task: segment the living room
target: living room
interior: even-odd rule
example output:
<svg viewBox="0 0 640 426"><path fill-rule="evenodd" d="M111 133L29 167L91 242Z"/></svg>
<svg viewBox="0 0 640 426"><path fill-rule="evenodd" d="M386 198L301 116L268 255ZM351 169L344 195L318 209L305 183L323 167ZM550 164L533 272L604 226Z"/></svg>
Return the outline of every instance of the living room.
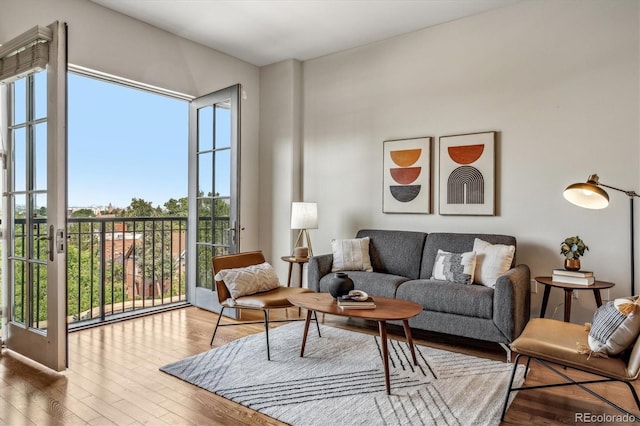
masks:
<svg viewBox="0 0 640 426"><path fill-rule="evenodd" d="M242 101L241 250L261 249L284 281L288 270L278 257L291 252L290 208L293 201L312 201L318 204L319 227L311 232L315 254L329 253L331 238L351 238L362 228L439 232L478 232L514 235L518 242L517 262L529 265L532 277L550 274L552 269L563 266L559 245L567 236L580 235L590 247L582 262L585 269L595 271L599 279L616 283L604 299L630 296L628 204L623 194L610 191L611 204L604 210L584 210L569 203L561 196L564 188L597 172L604 183L627 189L640 190L638 163L640 156L640 8L637 0L617 1L595 0L578 1L548 0L522 2L375 43L304 61L293 59L258 67L84 0L2 0L0 18L0 40L6 40L35 25L47 25L56 20L69 23L69 63L197 97L239 83L246 97ZM440 136L496 131L495 216L440 215L438 203L438 149ZM430 214L389 214L382 211L383 141L432 136L432 204ZM591 322L595 306L592 297L580 297L573 301L572 322ZM562 294L552 292L547 316L561 319ZM538 316L542 300L542 288L532 284L531 316Z"/></svg>

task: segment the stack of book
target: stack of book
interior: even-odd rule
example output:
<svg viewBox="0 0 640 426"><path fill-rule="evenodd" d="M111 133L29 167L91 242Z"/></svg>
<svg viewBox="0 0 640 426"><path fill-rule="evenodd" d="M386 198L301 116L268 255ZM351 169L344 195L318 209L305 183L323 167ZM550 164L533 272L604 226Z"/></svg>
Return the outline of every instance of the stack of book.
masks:
<svg viewBox="0 0 640 426"><path fill-rule="evenodd" d="M353 299L348 296L340 296L337 301L338 306L342 309L374 309L376 306L373 299L370 297L363 301Z"/></svg>
<svg viewBox="0 0 640 426"><path fill-rule="evenodd" d="M593 272L589 271L573 271L562 269L554 269L553 271L552 280L558 282L573 284L586 285L590 285L595 283L595 279Z"/></svg>

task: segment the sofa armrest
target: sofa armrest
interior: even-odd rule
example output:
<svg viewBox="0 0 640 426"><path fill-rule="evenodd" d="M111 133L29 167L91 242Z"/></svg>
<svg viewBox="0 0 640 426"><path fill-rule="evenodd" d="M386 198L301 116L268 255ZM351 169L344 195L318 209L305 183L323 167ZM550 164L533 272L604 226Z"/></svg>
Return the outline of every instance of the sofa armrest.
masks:
<svg viewBox="0 0 640 426"><path fill-rule="evenodd" d="M308 288L314 291L318 292L320 291L319 286L320 279L331 272L333 260L333 254L325 254L311 257L309 261L308 268Z"/></svg>
<svg viewBox="0 0 640 426"><path fill-rule="evenodd" d="M530 318L530 268L526 265L522 264L514 267L498 278L494 290L494 297L493 306L494 316L493 320L496 325L507 338L511 341L515 340L523 331Z"/></svg>

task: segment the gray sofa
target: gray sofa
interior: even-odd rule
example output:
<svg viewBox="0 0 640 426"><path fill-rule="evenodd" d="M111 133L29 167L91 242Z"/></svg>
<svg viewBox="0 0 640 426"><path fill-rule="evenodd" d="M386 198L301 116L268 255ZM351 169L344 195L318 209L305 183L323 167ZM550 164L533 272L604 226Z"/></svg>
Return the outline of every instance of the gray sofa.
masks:
<svg viewBox="0 0 640 426"><path fill-rule="evenodd" d="M369 251L373 272L347 271L356 288L365 291L371 295L409 300L419 303L423 306L423 312L408 321L412 328L460 336L498 343L511 355L507 345L520 335L530 317L530 271L527 265L516 265L515 255L510 269L497 280L494 288L476 284L467 285L431 279L434 262L438 249L454 253L472 251L475 237L493 244L517 245L513 236L489 234L434 233L380 230L360 230L355 238L370 237ZM331 253L310 258L308 273L308 287L315 291L326 292L328 282L335 274L331 272L333 257Z"/></svg>

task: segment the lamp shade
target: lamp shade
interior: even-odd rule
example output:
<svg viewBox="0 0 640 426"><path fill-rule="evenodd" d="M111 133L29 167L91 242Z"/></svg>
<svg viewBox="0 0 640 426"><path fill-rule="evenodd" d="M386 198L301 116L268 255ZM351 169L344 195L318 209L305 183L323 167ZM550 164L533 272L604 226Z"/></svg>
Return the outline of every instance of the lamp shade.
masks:
<svg viewBox="0 0 640 426"><path fill-rule="evenodd" d="M291 229L318 229L318 223L317 204L308 202L292 202L291 221Z"/></svg>
<svg viewBox="0 0 640 426"><path fill-rule="evenodd" d="M609 203L609 197L606 191L598 186L598 175L591 175L586 183L576 183L568 186L563 193L564 198L575 205L585 208L594 209L601 209L606 207Z"/></svg>

